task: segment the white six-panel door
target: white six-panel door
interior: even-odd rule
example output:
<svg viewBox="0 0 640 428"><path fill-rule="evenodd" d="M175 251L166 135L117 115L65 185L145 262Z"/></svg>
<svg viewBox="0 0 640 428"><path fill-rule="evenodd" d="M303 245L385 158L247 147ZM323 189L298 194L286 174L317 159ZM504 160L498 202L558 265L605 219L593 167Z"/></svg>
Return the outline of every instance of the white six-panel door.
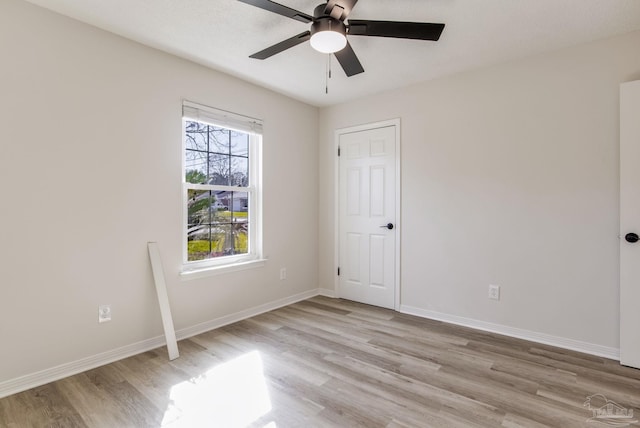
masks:
<svg viewBox="0 0 640 428"><path fill-rule="evenodd" d="M389 125L380 127L339 134L340 155L339 160L339 266L338 296L342 298L393 309L396 302L396 246L397 242L396 203L396 142L397 125Z"/></svg>
<svg viewBox="0 0 640 428"><path fill-rule="evenodd" d="M632 234L640 235L640 81L622 83L620 94L620 274L620 362L624 365L640 368L640 242L628 242L635 239Z"/></svg>

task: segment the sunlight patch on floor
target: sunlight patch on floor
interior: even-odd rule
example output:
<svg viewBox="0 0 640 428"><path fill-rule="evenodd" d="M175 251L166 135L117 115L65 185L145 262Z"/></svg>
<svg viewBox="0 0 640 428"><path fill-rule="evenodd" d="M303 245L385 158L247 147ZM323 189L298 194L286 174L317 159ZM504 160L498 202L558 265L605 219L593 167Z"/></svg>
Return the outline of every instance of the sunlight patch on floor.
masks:
<svg viewBox="0 0 640 428"><path fill-rule="evenodd" d="M250 424L269 412L272 408L264 376L262 360L259 351L253 351L228 362L215 367L200 376L173 386L170 393L170 402L165 413L162 423L162 427L170 428L217 427L243 427Z"/></svg>

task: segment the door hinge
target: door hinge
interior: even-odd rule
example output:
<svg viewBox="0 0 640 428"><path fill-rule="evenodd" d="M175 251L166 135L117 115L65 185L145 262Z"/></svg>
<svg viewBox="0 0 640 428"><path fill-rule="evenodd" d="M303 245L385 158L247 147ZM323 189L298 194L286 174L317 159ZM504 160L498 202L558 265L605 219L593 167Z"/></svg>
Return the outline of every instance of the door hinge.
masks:
<svg viewBox="0 0 640 428"><path fill-rule="evenodd" d="M340 156L341 154L341 150L340 146L338 146L337 155Z"/></svg>
<svg viewBox="0 0 640 428"><path fill-rule="evenodd" d="M337 270L337 275L340 276L340 267L338 267Z"/></svg>

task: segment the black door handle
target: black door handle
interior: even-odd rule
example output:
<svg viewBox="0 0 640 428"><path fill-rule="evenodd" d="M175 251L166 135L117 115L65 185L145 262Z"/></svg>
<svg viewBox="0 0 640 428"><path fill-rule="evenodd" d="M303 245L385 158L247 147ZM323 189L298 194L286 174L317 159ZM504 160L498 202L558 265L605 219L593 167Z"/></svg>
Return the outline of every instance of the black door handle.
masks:
<svg viewBox="0 0 640 428"><path fill-rule="evenodd" d="M625 240L630 243L634 243L640 240L640 237L635 233L627 233L625 236Z"/></svg>
<svg viewBox="0 0 640 428"><path fill-rule="evenodd" d="M390 230L391 230L395 227L394 226L392 223L388 223L388 224L380 226L382 228L386 228Z"/></svg>

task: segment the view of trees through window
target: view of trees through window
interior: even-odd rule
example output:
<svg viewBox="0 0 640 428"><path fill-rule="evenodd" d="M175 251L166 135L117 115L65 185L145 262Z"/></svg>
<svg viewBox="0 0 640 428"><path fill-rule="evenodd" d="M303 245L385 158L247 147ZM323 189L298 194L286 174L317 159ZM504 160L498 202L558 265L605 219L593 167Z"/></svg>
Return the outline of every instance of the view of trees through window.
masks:
<svg viewBox="0 0 640 428"><path fill-rule="evenodd" d="M250 199L249 176L249 134L193 121L185 121L185 180L187 184L187 261L193 261L240 254L249 253L249 221Z"/></svg>

